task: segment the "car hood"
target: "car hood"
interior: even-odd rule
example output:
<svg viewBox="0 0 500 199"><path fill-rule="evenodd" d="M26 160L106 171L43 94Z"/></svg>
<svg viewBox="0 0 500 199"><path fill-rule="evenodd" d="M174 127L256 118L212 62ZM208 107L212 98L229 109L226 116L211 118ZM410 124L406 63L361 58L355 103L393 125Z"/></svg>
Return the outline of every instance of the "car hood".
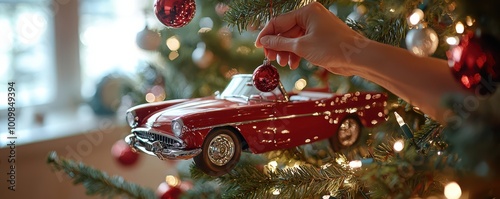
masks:
<svg viewBox="0 0 500 199"><path fill-rule="evenodd" d="M237 107L244 104L241 102L222 99L217 99L213 97L209 98L200 98L194 99L169 107L158 112L151 116L148 120L148 124L159 123L170 123L174 119L178 118L178 117L191 114L204 113L212 111L217 111L223 109L234 107Z"/></svg>

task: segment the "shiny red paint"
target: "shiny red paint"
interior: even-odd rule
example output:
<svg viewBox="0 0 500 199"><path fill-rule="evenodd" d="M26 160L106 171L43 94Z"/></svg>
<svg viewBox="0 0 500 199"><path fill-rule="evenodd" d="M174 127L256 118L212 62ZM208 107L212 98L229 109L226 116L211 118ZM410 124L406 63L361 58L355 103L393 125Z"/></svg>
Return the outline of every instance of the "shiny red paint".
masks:
<svg viewBox="0 0 500 199"><path fill-rule="evenodd" d="M284 149L314 142L332 137L336 134L342 120L348 117L355 117L366 127L372 127L385 121L386 115L384 111L387 95L383 93L369 92L359 92L337 95L332 93L314 92L303 92L291 95L289 101L283 100L282 96L270 95L277 100L230 98L222 98L215 96L194 99L172 100L159 103L141 105L130 109L129 112L135 112L140 122L135 128L147 128L174 137L171 127L172 120L181 119L184 125L182 134L178 137L185 145L181 148L187 150L201 148L205 138L214 128L223 127L228 127L235 130L247 144L249 150L253 153L261 153L273 150Z"/></svg>

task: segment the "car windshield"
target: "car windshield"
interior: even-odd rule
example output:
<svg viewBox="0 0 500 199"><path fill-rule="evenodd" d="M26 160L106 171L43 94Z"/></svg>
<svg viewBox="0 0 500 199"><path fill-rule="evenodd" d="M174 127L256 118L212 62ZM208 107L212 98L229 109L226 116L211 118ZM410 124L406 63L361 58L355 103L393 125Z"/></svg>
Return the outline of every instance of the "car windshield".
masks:
<svg viewBox="0 0 500 199"><path fill-rule="evenodd" d="M252 84L252 75L235 75L222 93L221 92L220 98L237 97L248 98L252 95L259 95L261 92L256 89Z"/></svg>

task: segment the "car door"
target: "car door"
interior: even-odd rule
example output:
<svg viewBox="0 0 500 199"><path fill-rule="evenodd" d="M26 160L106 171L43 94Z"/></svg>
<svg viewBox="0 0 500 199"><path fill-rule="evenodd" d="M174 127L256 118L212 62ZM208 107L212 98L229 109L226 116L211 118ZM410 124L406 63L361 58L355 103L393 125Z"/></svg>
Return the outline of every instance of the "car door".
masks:
<svg viewBox="0 0 500 199"><path fill-rule="evenodd" d="M286 148L310 143L326 137L330 126L324 114L325 107L321 101L286 101L284 102L278 102L274 109L274 113L277 119L273 123L275 130L275 143L278 148Z"/></svg>

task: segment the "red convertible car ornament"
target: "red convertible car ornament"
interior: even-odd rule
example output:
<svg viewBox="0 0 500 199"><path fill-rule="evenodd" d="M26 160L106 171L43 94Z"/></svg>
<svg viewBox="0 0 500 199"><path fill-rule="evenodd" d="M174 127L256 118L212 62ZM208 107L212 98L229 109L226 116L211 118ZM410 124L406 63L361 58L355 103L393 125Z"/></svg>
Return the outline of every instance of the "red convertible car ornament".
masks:
<svg viewBox="0 0 500 199"><path fill-rule="evenodd" d="M133 107L127 111L127 122L132 127L131 134L124 138L133 150L156 156L161 160L170 159L188 159L193 158L196 166L206 173L213 176L219 176L231 171L239 160L242 150L257 154L274 150L290 148L322 140L329 139L333 149L338 150L352 145L359 139L362 127L371 127L380 123L386 121L385 109L387 97L385 93L367 92L360 92L340 94L307 91L291 94L286 93L281 83L276 89L270 92L261 92L252 85L252 74L242 74L234 76L223 92L209 97L190 99L178 99L140 105Z"/></svg>

